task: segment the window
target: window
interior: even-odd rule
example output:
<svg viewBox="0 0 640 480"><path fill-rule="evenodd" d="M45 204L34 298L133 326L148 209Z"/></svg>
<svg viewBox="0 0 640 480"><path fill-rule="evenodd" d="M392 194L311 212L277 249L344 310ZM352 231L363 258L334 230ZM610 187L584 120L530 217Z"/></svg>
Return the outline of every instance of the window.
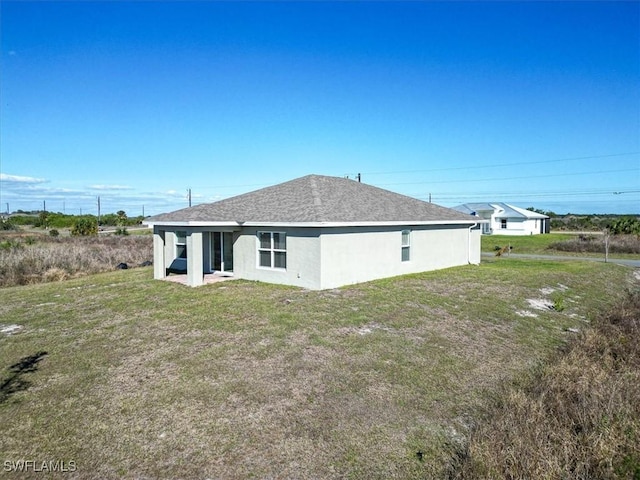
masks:
<svg viewBox="0 0 640 480"><path fill-rule="evenodd" d="M507 229L507 220L508 219L505 218L501 219L501 229Z"/></svg>
<svg viewBox="0 0 640 480"><path fill-rule="evenodd" d="M404 263L405 262L410 260L410 230L403 230L402 233L401 259Z"/></svg>
<svg viewBox="0 0 640 480"><path fill-rule="evenodd" d="M258 264L260 267L280 269L286 269L286 234L283 232L258 232Z"/></svg>
<svg viewBox="0 0 640 480"><path fill-rule="evenodd" d="M186 231L175 231L175 240L176 258L187 258Z"/></svg>

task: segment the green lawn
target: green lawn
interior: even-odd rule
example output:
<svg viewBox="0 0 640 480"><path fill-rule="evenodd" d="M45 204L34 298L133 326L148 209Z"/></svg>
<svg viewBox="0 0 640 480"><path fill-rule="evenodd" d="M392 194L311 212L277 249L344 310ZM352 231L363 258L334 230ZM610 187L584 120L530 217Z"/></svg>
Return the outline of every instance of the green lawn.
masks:
<svg viewBox="0 0 640 480"><path fill-rule="evenodd" d="M576 234L558 233L549 233L551 234L520 236L502 235L483 235L481 238L481 248L483 252L494 252L496 246L503 247L511 244L514 253L543 254L553 254L558 252L548 250L548 246L553 243L571 239L576 237Z"/></svg>
<svg viewBox="0 0 640 480"><path fill-rule="evenodd" d="M569 336L568 327L583 328L594 311L608 306L624 293L624 284L632 281L631 270L610 264L492 259L482 264L395 278L333 290L317 292L237 280L192 289L168 282L153 281L150 267L121 271L55 283L0 289L0 329L12 324L21 327L11 335L0 333L0 460L74 461L79 478L335 478L400 479L441 478L452 451L464 437L479 405L501 382L537 364ZM564 306L562 311L534 308L544 303ZM26 478L30 475L0 471L6 478Z"/></svg>

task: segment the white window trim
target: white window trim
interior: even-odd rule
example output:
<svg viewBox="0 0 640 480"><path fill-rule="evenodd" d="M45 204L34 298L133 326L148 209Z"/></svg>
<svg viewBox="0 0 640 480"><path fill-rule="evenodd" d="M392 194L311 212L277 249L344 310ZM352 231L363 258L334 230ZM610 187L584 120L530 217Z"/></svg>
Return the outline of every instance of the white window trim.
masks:
<svg viewBox="0 0 640 480"><path fill-rule="evenodd" d="M401 263L411 262L411 229L405 229L401 231ZM408 259L404 260L403 256L405 249L408 253ZM404 244L405 233L407 233L407 244Z"/></svg>
<svg viewBox="0 0 640 480"><path fill-rule="evenodd" d="M287 255L287 249L278 249L274 248L274 234L279 234L284 236L285 240L285 247L286 245L286 232L282 231L275 231L261 230L256 232L256 243L257 247L256 252L256 265L258 269L286 272L286 268L279 267L275 267L275 252L281 252L285 254L285 262L287 263L286 257ZM269 251L270 253L271 266L262 266L260 263L260 251ZM262 248L261 245L260 238L261 234L270 234L270 248Z"/></svg>

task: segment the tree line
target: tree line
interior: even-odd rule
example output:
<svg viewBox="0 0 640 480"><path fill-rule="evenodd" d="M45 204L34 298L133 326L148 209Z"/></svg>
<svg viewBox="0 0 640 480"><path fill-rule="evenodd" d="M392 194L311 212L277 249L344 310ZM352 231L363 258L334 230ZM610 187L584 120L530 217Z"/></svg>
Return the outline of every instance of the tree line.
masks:
<svg viewBox="0 0 640 480"><path fill-rule="evenodd" d="M48 229L52 235L56 235L58 229L69 229L72 235L84 236L89 235L96 235L101 227L117 227L115 233L124 235L128 234L126 227L136 226L141 224L144 219L142 216L128 217L125 211L119 210L118 212L101 215L99 218L95 215L90 214L82 215L71 215L67 214L42 211L28 212L20 212L2 220L2 229L7 230L16 228L20 226L32 226L39 228Z"/></svg>
<svg viewBox="0 0 640 480"><path fill-rule="evenodd" d="M557 214L552 211L547 211L530 207L526 209L551 217L550 225L551 229L557 231L602 231L606 230L610 233L615 235L620 234L631 234L640 235L640 216L628 215L603 215L591 214L587 215L579 214Z"/></svg>

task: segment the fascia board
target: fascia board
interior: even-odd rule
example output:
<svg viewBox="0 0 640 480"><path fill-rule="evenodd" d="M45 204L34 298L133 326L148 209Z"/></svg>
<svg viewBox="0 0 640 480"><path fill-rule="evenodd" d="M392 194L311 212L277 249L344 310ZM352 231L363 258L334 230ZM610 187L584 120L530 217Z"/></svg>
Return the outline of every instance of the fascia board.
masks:
<svg viewBox="0 0 640 480"><path fill-rule="evenodd" d="M287 227L356 227L361 226L365 227L386 226L429 225L472 225L476 224L489 223L489 220L473 217L469 220L458 220L418 221L394 221L372 222L227 222L187 221L159 222L142 222L150 227L158 226L181 227Z"/></svg>

